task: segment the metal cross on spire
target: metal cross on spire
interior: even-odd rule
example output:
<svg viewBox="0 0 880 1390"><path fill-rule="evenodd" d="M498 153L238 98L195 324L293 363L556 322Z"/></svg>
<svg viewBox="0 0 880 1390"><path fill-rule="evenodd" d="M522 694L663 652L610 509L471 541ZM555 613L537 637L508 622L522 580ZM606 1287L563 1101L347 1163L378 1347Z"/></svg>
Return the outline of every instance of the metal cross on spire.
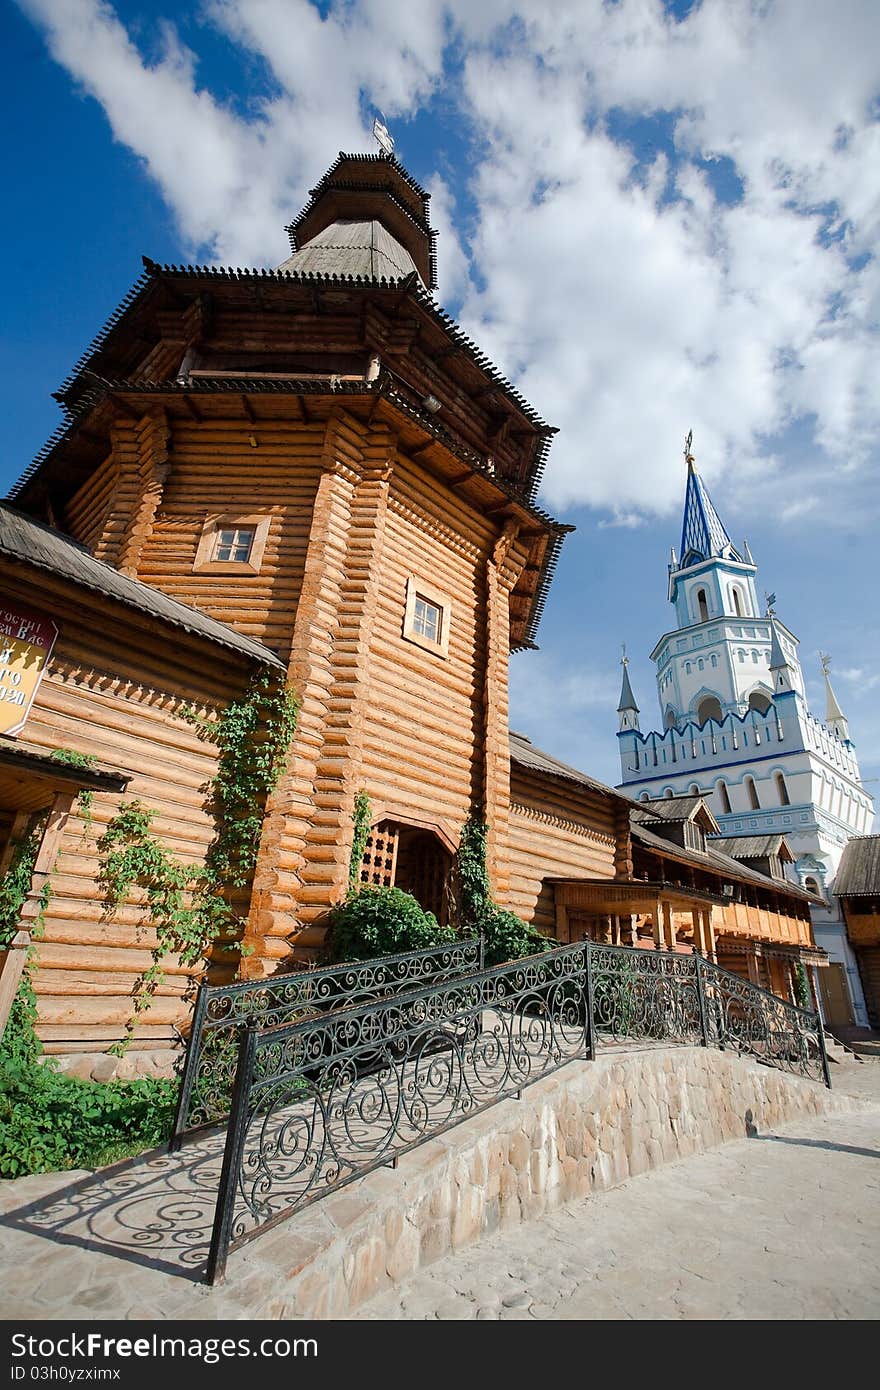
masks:
<svg viewBox="0 0 880 1390"><path fill-rule="evenodd" d="M830 655L819 651L818 655L819 655L823 672L827 677L830 672L830 668L831 660Z"/></svg>
<svg viewBox="0 0 880 1390"><path fill-rule="evenodd" d="M623 643L621 649L621 663L625 668L629 663L628 658L626 652L626 645L627 644Z"/></svg>
<svg viewBox="0 0 880 1390"><path fill-rule="evenodd" d="M385 154L389 156L393 155L394 149L394 140L389 131L386 124L378 116L374 118L372 129L372 133L381 151Z"/></svg>
<svg viewBox="0 0 880 1390"><path fill-rule="evenodd" d="M694 458L692 451L693 432L691 428L686 436L684 452L684 457L687 465L689 466L694 463Z"/></svg>
<svg viewBox="0 0 880 1390"><path fill-rule="evenodd" d="M766 617L775 617L775 612L776 594L765 591Z"/></svg>

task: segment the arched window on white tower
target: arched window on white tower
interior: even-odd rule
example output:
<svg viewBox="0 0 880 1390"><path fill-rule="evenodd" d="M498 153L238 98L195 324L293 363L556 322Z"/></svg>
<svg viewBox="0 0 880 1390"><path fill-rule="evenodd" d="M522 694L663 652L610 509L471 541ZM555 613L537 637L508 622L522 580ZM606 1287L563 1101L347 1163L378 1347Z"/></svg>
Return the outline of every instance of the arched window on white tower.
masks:
<svg viewBox="0 0 880 1390"><path fill-rule="evenodd" d="M721 724L723 717L720 702L716 696L706 696L701 700L697 709L697 719L699 724L703 726L710 718Z"/></svg>
<svg viewBox="0 0 880 1390"><path fill-rule="evenodd" d="M747 775L744 780L744 784L751 809L756 810L760 809L760 802L753 777Z"/></svg>
<svg viewBox="0 0 880 1390"><path fill-rule="evenodd" d="M709 614L706 590L701 588L696 591L696 601L698 617L698 621L705 622L709 620Z"/></svg>
<svg viewBox="0 0 880 1390"><path fill-rule="evenodd" d="M663 794L665 799L672 799L674 794L672 788L666 788Z"/></svg>
<svg viewBox="0 0 880 1390"><path fill-rule="evenodd" d="M720 780L718 784L718 793L722 811L723 813L727 814L731 813L732 809L728 789L724 780Z"/></svg>
<svg viewBox="0 0 880 1390"><path fill-rule="evenodd" d="M698 784L692 783L689 788L689 795L700 795L700 790Z"/></svg>
<svg viewBox="0 0 880 1390"><path fill-rule="evenodd" d="M766 714L771 707L771 702L767 695L759 691L753 691L749 696L748 707L762 714Z"/></svg>
<svg viewBox="0 0 880 1390"><path fill-rule="evenodd" d="M774 780L777 790L780 805L787 806L791 804L784 775L781 771L777 771L774 775Z"/></svg>
<svg viewBox="0 0 880 1390"><path fill-rule="evenodd" d="M737 586L733 586L731 590L731 598L735 614L741 618L744 614L740 592Z"/></svg>
<svg viewBox="0 0 880 1390"><path fill-rule="evenodd" d="M805 889L819 897L825 897L817 878L813 876L807 876L804 880L803 885Z"/></svg>
<svg viewBox="0 0 880 1390"><path fill-rule="evenodd" d="M675 728L677 721L674 709L670 706L668 706L665 713L664 720L664 726L667 730Z"/></svg>
<svg viewBox="0 0 880 1390"><path fill-rule="evenodd" d="M650 798L649 791L643 791L640 795L640 801L647 802Z"/></svg>

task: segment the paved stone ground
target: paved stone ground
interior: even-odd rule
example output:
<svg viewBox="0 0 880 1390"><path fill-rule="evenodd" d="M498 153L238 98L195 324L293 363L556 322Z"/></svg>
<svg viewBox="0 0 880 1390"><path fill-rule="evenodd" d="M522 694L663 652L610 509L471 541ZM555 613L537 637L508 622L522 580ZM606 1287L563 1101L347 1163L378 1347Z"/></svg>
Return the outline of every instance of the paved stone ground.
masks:
<svg viewBox="0 0 880 1390"><path fill-rule="evenodd" d="M374 1298L353 1316L370 1319L875 1319L880 1317L880 1104L875 1111L801 1121L632 1179L624 1185L564 1208L543 1219L492 1236L421 1271L394 1290ZM833 1068L835 1088L880 1101L880 1058Z"/></svg>
<svg viewBox="0 0 880 1390"><path fill-rule="evenodd" d="M880 1315L880 1105L873 1109L806 1122L653 1172L542 1220L483 1240L369 1304L359 1314L371 1318L478 1317L875 1317ZM0 1185L0 1319L115 1318L240 1320L290 1317L287 1287L304 1261L361 1215L368 1197L351 1187L297 1217L295 1233L286 1223L236 1253L228 1282L212 1289L200 1282L217 1187L220 1141L207 1139L184 1150L181 1160L157 1152L96 1174L72 1173L39 1175ZM835 1089L880 1102L880 1059L833 1069ZM372 1201L386 1200L395 1175L379 1170L368 1181Z"/></svg>

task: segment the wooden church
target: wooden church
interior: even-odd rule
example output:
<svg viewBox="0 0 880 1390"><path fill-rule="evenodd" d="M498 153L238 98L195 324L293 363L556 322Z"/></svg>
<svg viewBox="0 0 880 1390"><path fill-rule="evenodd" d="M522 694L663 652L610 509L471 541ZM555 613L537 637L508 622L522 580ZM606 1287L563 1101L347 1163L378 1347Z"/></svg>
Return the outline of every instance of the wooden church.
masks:
<svg viewBox="0 0 880 1390"><path fill-rule="evenodd" d="M563 940L587 933L638 941L638 923L649 923L650 944L716 951L710 915L728 881L749 886L756 907L739 934L814 956L806 894L735 863L687 862L700 847L671 844L669 823L623 795L546 756L508 728L508 653L532 646L566 527L535 501L553 431L435 302L435 244L426 194L392 155L339 155L290 229L291 254L275 271L146 265L143 274L58 393L65 421L0 510L0 841L3 867L38 814L42 837L17 949L40 917L37 986L41 1035L49 1052L101 1052L124 1035L136 980L150 962L151 925L137 897L108 915L98 883L98 837L122 801L136 798L155 812L154 829L172 852L198 864L215 833L207 795L218 757L187 711L210 718L241 694L256 671L287 681L299 700L298 729L282 776L265 807L259 854L247 901L247 973L259 975L320 953L327 909L347 893L356 795L366 791L373 813L360 879L399 885L440 915L462 824L475 812L489 824L488 867L497 900ZM173 963L134 1032L137 1049L169 1049L186 1029L191 968ZM9 953L0 982L0 1004L13 984ZM647 842L649 822L669 849L666 858Z"/></svg>

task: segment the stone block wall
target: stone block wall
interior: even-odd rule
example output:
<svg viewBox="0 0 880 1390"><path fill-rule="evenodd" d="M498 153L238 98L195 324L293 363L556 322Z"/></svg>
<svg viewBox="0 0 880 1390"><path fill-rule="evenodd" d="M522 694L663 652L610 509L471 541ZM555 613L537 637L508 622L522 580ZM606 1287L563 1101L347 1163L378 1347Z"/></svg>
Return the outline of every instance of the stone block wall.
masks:
<svg viewBox="0 0 880 1390"><path fill-rule="evenodd" d="M332 1195L229 1258L228 1287L249 1274L245 1266L269 1263L275 1271L274 1293L259 1314L264 1318L343 1318L361 1303L419 1268L499 1228L515 1225L659 1166L804 1116L849 1111L861 1107L854 1098L713 1049L664 1048L606 1055L594 1063L574 1063L523 1092L521 1101L508 1100L401 1158L395 1171L380 1170Z"/></svg>

